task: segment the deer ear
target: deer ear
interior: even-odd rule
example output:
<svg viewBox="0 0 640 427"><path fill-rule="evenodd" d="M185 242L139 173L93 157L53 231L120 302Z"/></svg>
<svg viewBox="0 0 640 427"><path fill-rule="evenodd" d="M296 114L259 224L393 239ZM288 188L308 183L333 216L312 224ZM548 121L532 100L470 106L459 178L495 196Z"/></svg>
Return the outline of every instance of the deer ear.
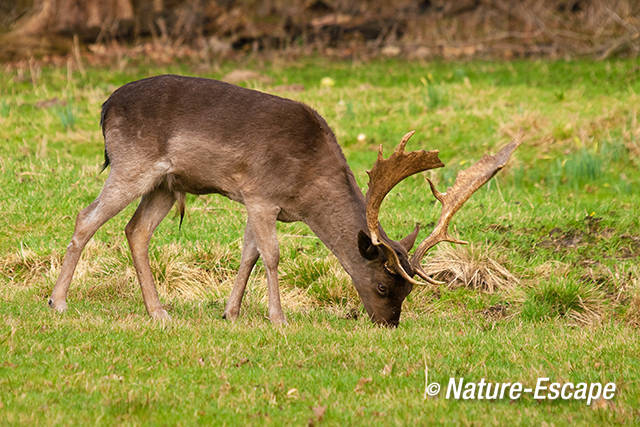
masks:
<svg viewBox="0 0 640 427"><path fill-rule="evenodd" d="M410 252L415 243L420 227L417 223L413 231L408 235L401 240L399 242L402 247L404 247L407 252Z"/></svg>
<svg viewBox="0 0 640 427"><path fill-rule="evenodd" d="M378 257L378 248L374 245L373 245L371 240L369 236L365 232L361 230L358 234L358 247L361 254L365 259L372 260Z"/></svg>

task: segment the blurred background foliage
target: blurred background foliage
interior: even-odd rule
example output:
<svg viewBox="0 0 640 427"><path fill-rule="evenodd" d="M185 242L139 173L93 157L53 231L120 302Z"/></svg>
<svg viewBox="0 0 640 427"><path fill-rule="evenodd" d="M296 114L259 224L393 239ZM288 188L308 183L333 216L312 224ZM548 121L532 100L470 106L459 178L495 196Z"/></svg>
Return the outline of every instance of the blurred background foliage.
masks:
<svg viewBox="0 0 640 427"><path fill-rule="evenodd" d="M535 56L554 57L591 57L601 59L613 56L636 56L640 48L640 0L525 0L516 2L504 0L397 0L393 2L378 0L349 1L343 0L104 0L4 0L0 5L0 60L12 60L72 52L74 48L117 43L129 46L161 42L168 47L180 47L217 56L259 51L299 50L342 57L383 56L401 56L421 59L438 58L483 57L504 59Z"/></svg>

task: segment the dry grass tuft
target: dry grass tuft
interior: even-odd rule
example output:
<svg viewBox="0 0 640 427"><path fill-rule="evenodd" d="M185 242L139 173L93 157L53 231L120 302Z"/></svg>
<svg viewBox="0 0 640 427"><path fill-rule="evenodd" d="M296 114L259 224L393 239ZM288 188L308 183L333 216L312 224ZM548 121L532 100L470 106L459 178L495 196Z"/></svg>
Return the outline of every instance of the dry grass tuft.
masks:
<svg viewBox="0 0 640 427"><path fill-rule="evenodd" d="M577 297L578 301L578 309L569 309L565 315L569 319L570 319L579 325L593 325L601 322L605 315L608 303L606 299L599 288L595 287L585 287Z"/></svg>
<svg viewBox="0 0 640 427"><path fill-rule="evenodd" d="M480 247L472 245L464 246L458 246L446 245L439 248L433 257L429 258L424 268L426 272L434 278L446 282L450 288L462 286L491 293L501 290L512 290L520 281L505 267L499 262L497 256L491 247Z"/></svg>
<svg viewBox="0 0 640 427"><path fill-rule="evenodd" d="M629 308L626 313L625 320L631 325L635 327L640 327L640 289L631 297L629 304Z"/></svg>
<svg viewBox="0 0 640 427"><path fill-rule="evenodd" d="M302 289L294 287L281 287L280 292L281 300L284 311L307 312L315 310L318 305L318 301L312 297L309 293ZM268 297L266 277L263 275L258 286L260 286L262 290L256 294L259 295L259 304L265 308L265 314L268 306Z"/></svg>
<svg viewBox="0 0 640 427"><path fill-rule="evenodd" d="M163 301L224 301L228 297L237 274L237 265L241 249L233 245L171 243L166 245L150 246L150 265L158 291ZM347 275L333 256L313 257L303 253L292 259L285 258L281 266L281 294L283 306L288 310L303 312L324 307L346 315L358 307L359 299ZM108 301L118 298L138 298L140 292L135 271L126 242L107 243L93 239L88 243L76 268L69 295L72 300L97 299ZM0 294L8 298L18 291L31 288L41 288L46 295L50 292L60 272L62 255L55 252L47 255L40 255L28 248L21 248L0 258L0 277L10 285L2 287ZM243 306L253 305L266 307L268 302L266 278L259 262L252 274Z"/></svg>
<svg viewBox="0 0 640 427"><path fill-rule="evenodd" d="M184 300L204 300L212 298L217 299L227 294L233 283L236 272L228 267L234 256L234 251L227 246L213 244L205 248L198 244L194 246L172 243L156 248L151 259L151 267L155 277L159 293L166 297Z"/></svg>
<svg viewBox="0 0 640 427"><path fill-rule="evenodd" d="M629 324L636 327L640 327L640 266L633 266L627 269L624 269L620 272L616 270L615 274L618 278L622 277L621 283L618 294L616 297L616 301L623 306L628 306L624 314L624 320Z"/></svg>
<svg viewBox="0 0 640 427"><path fill-rule="evenodd" d="M49 270L56 269L55 265L59 263L53 256L47 257L40 256L34 251L28 248L21 247L15 252L9 253L0 259L0 275L5 277L9 283L27 285L38 277L44 274Z"/></svg>
<svg viewBox="0 0 640 427"><path fill-rule="evenodd" d="M323 256L312 256L304 252L300 252L294 257L286 258L281 265L281 283L283 293L299 290L303 292L299 295L305 295L305 303L300 305L303 310L311 305L317 307L339 307L339 311L355 309L360 301L349 277L334 256L327 254Z"/></svg>
<svg viewBox="0 0 640 427"><path fill-rule="evenodd" d="M214 245L204 248L199 245L183 245L175 243L151 248L150 263L159 293L166 299L190 300L220 298L227 295L232 285L236 272L228 266L233 264L234 252L232 248L220 245ZM75 270L70 292L74 298L97 298L130 297L139 293L136 274L132 262L128 246L123 242L108 244L94 239L88 243ZM22 288L37 287L52 288L59 274L62 258L60 254L40 255L26 247L0 258L0 276L4 276L10 284L18 285ZM11 287L15 292L18 287Z"/></svg>

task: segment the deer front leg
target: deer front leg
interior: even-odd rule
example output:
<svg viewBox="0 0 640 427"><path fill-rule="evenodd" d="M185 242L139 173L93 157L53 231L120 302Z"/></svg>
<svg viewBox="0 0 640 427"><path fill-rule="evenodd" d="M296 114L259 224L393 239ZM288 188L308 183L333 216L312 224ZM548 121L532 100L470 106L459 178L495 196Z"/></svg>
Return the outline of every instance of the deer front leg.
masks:
<svg viewBox="0 0 640 427"><path fill-rule="evenodd" d="M269 307L269 317L272 323L277 325L287 323L283 313L280 300L277 269L279 261L279 248L276 230L276 221L280 208L259 201L256 203L247 202L248 223L251 227L257 248L263 260L267 275Z"/></svg>
<svg viewBox="0 0 640 427"><path fill-rule="evenodd" d="M234 321L238 317L242 300L249 277L259 257L259 253L256 244L249 222L247 222L244 235L244 240L239 270L222 318Z"/></svg>
<svg viewBox="0 0 640 427"><path fill-rule="evenodd" d="M149 262L148 249L150 240L154 231L170 210L175 201L174 193L164 188L159 188L143 196L138 208L125 229L126 236L131 250L133 262L138 278L147 312L153 319L170 319L170 317L160 302L154 282Z"/></svg>

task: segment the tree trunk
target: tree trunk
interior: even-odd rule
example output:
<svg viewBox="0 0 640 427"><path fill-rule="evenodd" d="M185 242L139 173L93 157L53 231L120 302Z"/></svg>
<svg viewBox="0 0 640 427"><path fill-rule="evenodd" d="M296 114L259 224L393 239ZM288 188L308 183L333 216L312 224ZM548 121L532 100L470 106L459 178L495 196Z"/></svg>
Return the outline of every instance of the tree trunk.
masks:
<svg viewBox="0 0 640 427"><path fill-rule="evenodd" d="M46 34L63 35L76 34L83 39L94 39L102 32L108 31L112 33L123 30L117 27L125 27L133 22L134 17L133 8L130 0L105 0L101 1L85 0L38 0L34 7L35 13L16 23L13 33L22 36L41 36Z"/></svg>
<svg viewBox="0 0 640 427"><path fill-rule="evenodd" d="M25 51L35 55L50 52L68 52L71 46L73 36L77 36L83 41L94 42L104 38L131 34L134 23L134 11L131 0L36 0L32 13L16 22L12 30L0 39L0 58L8 59L19 56L24 57Z"/></svg>

